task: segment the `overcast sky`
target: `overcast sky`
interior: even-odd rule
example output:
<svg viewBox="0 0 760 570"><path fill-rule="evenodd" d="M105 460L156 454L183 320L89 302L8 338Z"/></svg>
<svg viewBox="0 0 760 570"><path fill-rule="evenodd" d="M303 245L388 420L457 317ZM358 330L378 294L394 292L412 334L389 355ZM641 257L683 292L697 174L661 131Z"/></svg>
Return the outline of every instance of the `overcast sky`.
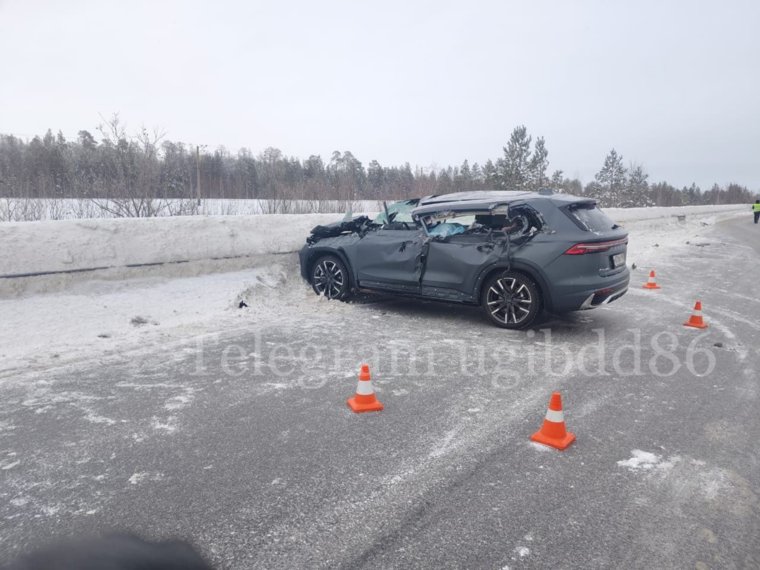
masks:
<svg viewBox="0 0 760 570"><path fill-rule="evenodd" d="M0 0L0 132L31 136L51 128L73 138L80 129L94 130L103 117L118 111L129 128L160 127L173 140L259 152L270 145L301 159L319 153L327 161L333 150L349 150L366 165L373 158L386 165L443 166L498 158L514 126L524 123L531 134L545 136L551 167L589 182L612 146L629 162L643 163L652 181L667 180L676 185L740 182L760 190L760 1L491 1L272 1Z"/></svg>

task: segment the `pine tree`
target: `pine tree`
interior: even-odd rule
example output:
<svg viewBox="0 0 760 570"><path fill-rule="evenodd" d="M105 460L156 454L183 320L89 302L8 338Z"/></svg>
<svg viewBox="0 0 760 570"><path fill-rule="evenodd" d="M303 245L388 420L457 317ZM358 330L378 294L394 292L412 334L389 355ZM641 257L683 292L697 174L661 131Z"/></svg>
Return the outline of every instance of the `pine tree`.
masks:
<svg viewBox="0 0 760 570"><path fill-rule="evenodd" d="M485 164L482 171L485 184L490 189L499 187L499 179L497 169L492 161L489 159Z"/></svg>
<svg viewBox="0 0 760 570"><path fill-rule="evenodd" d="M629 172L623 205L636 207L653 206L654 201L649 191L648 175L644 170L642 165L632 163L629 167Z"/></svg>
<svg viewBox="0 0 760 570"><path fill-rule="evenodd" d="M514 128L507 146L503 148L504 154L496 163L497 176L496 181L499 188L507 190L537 190L547 183L546 172L548 168L548 154L543 137L537 138L535 144L531 150L532 137L528 134L525 125Z"/></svg>
<svg viewBox="0 0 760 570"><path fill-rule="evenodd" d="M548 151L545 146L544 137L539 137L536 141L528 166L528 187L532 190L538 190L544 186L547 181L546 176L546 172L548 168Z"/></svg>
<svg viewBox="0 0 760 570"><path fill-rule="evenodd" d="M514 128L507 146L503 148L504 155L496 162L497 182L499 188L507 190L522 190L527 188L530 182L530 175L529 171L530 165L532 137L527 134L527 128L522 125Z"/></svg>
<svg viewBox="0 0 760 570"><path fill-rule="evenodd" d="M479 184L484 181L483 176L483 172L479 164L477 162L472 165L471 169L472 175L472 179Z"/></svg>
<svg viewBox="0 0 760 570"><path fill-rule="evenodd" d="M621 206L624 200L624 192L626 184L626 175L627 171L623 164L623 157L613 148L607 156L602 168L595 176L595 180L599 184L601 193L600 198L604 206L610 206L617 207Z"/></svg>
<svg viewBox="0 0 760 570"><path fill-rule="evenodd" d="M376 196L382 196L382 189L385 178L383 168L377 160L373 160L368 164L367 171L367 177L370 190L376 194Z"/></svg>
<svg viewBox="0 0 760 570"><path fill-rule="evenodd" d="M458 170L455 169L455 185L457 190L464 191L472 190L473 183L472 172L467 159L465 159Z"/></svg>
<svg viewBox="0 0 760 570"><path fill-rule="evenodd" d="M551 184L553 188L558 189L560 188L563 182L564 178L564 174L562 170L556 170L552 173L551 180Z"/></svg>
<svg viewBox="0 0 760 570"><path fill-rule="evenodd" d="M702 203L702 192L700 188L693 182L690 187L685 190L687 197L687 201L689 205L698 205Z"/></svg>

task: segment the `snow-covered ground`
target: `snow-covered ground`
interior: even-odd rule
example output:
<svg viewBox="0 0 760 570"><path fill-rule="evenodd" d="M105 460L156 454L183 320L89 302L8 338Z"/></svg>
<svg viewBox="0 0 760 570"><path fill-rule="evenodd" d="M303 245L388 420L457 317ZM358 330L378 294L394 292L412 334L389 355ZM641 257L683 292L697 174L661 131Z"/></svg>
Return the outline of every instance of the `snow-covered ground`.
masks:
<svg viewBox="0 0 760 570"><path fill-rule="evenodd" d="M38 229L37 235L8 232L7 227L18 228L19 224L0 225L0 236L15 238L12 259L2 256L3 272L42 271L86 263L139 263L188 257L198 259L198 274L211 269L207 256L244 255L239 270L177 278L163 268L138 268L132 279L115 279L107 272L95 272L60 291L60 280L51 288L39 287L43 293L12 296L0 300L0 375L22 367L41 367L99 354L107 354L159 343L168 343L208 332L253 327L269 323L297 322L305 312L339 316L351 306L317 298L299 276L296 252L311 226L336 219L334 215L275 216L244 218L167 218L160 220L108 220L96 222L44 222L21 225ZM630 232L629 264L635 264L641 273L634 273L634 280L644 275L670 246L688 243L698 246L715 221L737 215L736 209L719 212L691 212L685 221L679 221L669 209L659 209L659 217L625 222ZM27 254L29 265L18 263ZM623 217L612 211L612 216L619 220ZM245 301L247 308L239 308L240 301ZM141 225L146 234L136 231Z"/></svg>
<svg viewBox="0 0 760 570"><path fill-rule="evenodd" d="M282 319L284 297L295 295L299 306L320 300L304 287L293 287L297 279L292 256L270 256L258 259L259 266L243 271L219 273L187 278L152 277L114 281L91 280L74 284L65 292L27 296L20 298L0 300L2 323L0 330L0 375L4 369L55 364L74 360L94 354L107 354L158 342L163 343L211 330L224 330L253 321ZM244 299L250 308L241 310L238 306Z"/></svg>

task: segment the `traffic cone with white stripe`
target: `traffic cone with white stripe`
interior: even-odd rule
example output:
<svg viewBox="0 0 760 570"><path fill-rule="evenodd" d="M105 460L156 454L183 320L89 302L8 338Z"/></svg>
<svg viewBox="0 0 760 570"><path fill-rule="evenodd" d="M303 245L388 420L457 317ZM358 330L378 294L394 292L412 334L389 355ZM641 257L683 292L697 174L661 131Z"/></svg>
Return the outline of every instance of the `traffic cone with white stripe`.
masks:
<svg viewBox="0 0 760 570"><path fill-rule="evenodd" d="M564 450L576 440L575 435L567 431L565 425L562 407L561 396L559 392L553 392L549 405L544 422L540 430L533 434L530 439L535 442L543 444L560 450Z"/></svg>
<svg viewBox="0 0 760 570"><path fill-rule="evenodd" d="M376 411L382 411L384 408L383 404L376 398L375 393L372 386L369 368L368 364L362 364L358 378L358 384L356 393L353 397L348 399L347 403L351 410L356 413Z"/></svg>
<svg viewBox="0 0 760 570"><path fill-rule="evenodd" d="M702 306L701 301L697 300L695 304L694 310L688 321L684 323L684 326L689 327L701 329L705 329L708 325L704 322L702 314Z"/></svg>
<svg viewBox="0 0 760 570"><path fill-rule="evenodd" d="M655 271L651 269L648 280L643 286L643 288L648 289L660 289L661 287L656 283L655 276Z"/></svg>

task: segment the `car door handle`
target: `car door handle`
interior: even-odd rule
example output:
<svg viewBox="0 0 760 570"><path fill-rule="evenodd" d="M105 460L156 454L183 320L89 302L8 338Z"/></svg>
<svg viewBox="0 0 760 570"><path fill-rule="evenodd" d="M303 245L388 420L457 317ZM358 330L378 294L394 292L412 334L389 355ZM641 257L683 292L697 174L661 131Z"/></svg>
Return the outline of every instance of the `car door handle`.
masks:
<svg viewBox="0 0 760 570"><path fill-rule="evenodd" d="M491 252L494 248L494 245L489 243L485 243L487 244L482 244L477 246L477 250L481 252L487 251Z"/></svg>

